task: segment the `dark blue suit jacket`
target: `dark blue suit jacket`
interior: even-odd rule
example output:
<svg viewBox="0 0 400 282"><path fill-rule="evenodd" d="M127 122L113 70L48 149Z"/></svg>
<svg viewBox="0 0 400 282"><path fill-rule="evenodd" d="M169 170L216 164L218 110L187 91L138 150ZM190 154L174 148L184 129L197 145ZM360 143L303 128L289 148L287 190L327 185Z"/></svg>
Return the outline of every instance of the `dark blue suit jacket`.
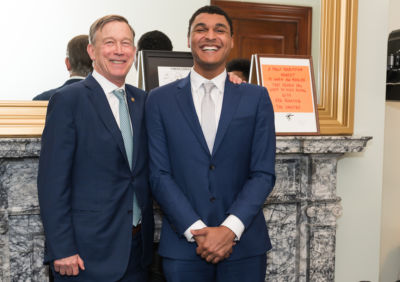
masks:
<svg viewBox="0 0 400 282"><path fill-rule="evenodd" d="M190 81L189 77L151 91L146 104L146 120L149 142L150 166L150 181L153 194L166 216L163 221L159 253L163 256L178 259L199 259L195 252L196 244L187 242L182 233L199 218L208 226L219 226L230 213L236 216L245 224L245 230L240 241L233 249L231 260L248 257L265 253L271 246L262 209L263 205L275 182L274 164L275 160L275 142L274 115L271 102L265 88L249 84L234 85L226 79L221 115L212 154L210 155L195 109L191 92Z"/></svg>
<svg viewBox="0 0 400 282"><path fill-rule="evenodd" d="M73 83L81 81L81 79L76 79L76 78L74 79L70 79L66 81L63 85L57 88L46 91L34 97L33 100L50 100L50 99L57 91L63 87L64 87Z"/></svg>
<svg viewBox="0 0 400 282"><path fill-rule="evenodd" d="M38 184L39 200L46 239L45 263L79 253L84 261L86 270L79 274L79 281L116 281L125 273L129 258L132 235L132 214L133 192L136 193L142 212L142 233L144 253L142 260L143 265L147 265L151 262L153 235L153 223L152 204L148 182L148 159L147 140L144 122L144 103L147 95L141 90L126 84L127 100L132 122L134 143L132 171L129 167L122 136L108 103L107 99L101 87L90 74L85 80L60 89L51 99L48 106L45 128L42 137L42 147L39 166Z"/></svg>

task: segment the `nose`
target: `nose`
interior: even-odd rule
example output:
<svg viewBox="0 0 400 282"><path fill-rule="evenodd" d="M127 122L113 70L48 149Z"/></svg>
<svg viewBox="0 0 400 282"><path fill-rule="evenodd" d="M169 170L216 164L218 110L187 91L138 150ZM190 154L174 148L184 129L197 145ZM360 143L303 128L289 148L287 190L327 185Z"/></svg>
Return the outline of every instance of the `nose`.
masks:
<svg viewBox="0 0 400 282"><path fill-rule="evenodd" d="M216 38L216 35L214 31L215 30L209 29L207 33L206 34L206 38L210 40L212 40Z"/></svg>
<svg viewBox="0 0 400 282"><path fill-rule="evenodd" d="M123 53L123 48L121 43L117 42L115 45L115 49L114 52L119 55Z"/></svg>

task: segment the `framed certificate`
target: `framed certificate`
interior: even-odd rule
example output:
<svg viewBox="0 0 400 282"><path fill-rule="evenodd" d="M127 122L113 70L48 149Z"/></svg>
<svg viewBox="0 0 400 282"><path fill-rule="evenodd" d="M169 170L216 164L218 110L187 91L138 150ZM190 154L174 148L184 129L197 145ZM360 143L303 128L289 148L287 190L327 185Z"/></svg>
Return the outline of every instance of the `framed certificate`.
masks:
<svg viewBox="0 0 400 282"><path fill-rule="evenodd" d="M275 125L277 135L319 135L319 130L318 113L316 100L314 80L311 57L307 56L285 56L281 55L277 56L271 55L257 54L252 56L251 74L250 81L267 88L274 108L275 116Z"/></svg>
<svg viewBox="0 0 400 282"><path fill-rule="evenodd" d="M182 78L186 77L190 71L190 70L193 65L192 53L188 52L160 51L148 50L141 50L138 55L138 87L146 91L150 91L152 89Z"/></svg>

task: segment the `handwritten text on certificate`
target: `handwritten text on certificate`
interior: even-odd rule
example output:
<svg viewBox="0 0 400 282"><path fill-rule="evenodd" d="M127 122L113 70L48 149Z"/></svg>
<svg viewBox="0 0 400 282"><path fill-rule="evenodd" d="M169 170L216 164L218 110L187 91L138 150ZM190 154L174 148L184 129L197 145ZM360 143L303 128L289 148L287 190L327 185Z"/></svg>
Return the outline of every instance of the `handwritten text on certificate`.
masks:
<svg viewBox="0 0 400 282"><path fill-rule="evenodd" d="M190 73L191 67L174 67L158 66L158 72L159 86L161 86L185 77Z"/></svg>
<svg viewBox="0 0 400 282"><path fill-rule="evenodd" d="M260 57L262 85L266 87L269 93L273 106L275 114L275 122L277 133L318 133L317 111L314 100L315 100L312 77L311 60L306 58L274 57Z"/></svg>

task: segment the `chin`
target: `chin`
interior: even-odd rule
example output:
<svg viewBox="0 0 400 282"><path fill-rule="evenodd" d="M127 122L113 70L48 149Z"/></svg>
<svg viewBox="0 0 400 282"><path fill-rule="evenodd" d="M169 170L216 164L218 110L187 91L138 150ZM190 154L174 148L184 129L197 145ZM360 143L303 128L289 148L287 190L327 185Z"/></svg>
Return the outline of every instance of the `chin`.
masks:
<svg viewBox="0 0 400 282"><path fill-rule="evenodd" d="M219 67L220 65L221 67L221 62L219 61L203 61L199 62L199 66L200 64L204 69L208 69L212 70Z"/></svg>

